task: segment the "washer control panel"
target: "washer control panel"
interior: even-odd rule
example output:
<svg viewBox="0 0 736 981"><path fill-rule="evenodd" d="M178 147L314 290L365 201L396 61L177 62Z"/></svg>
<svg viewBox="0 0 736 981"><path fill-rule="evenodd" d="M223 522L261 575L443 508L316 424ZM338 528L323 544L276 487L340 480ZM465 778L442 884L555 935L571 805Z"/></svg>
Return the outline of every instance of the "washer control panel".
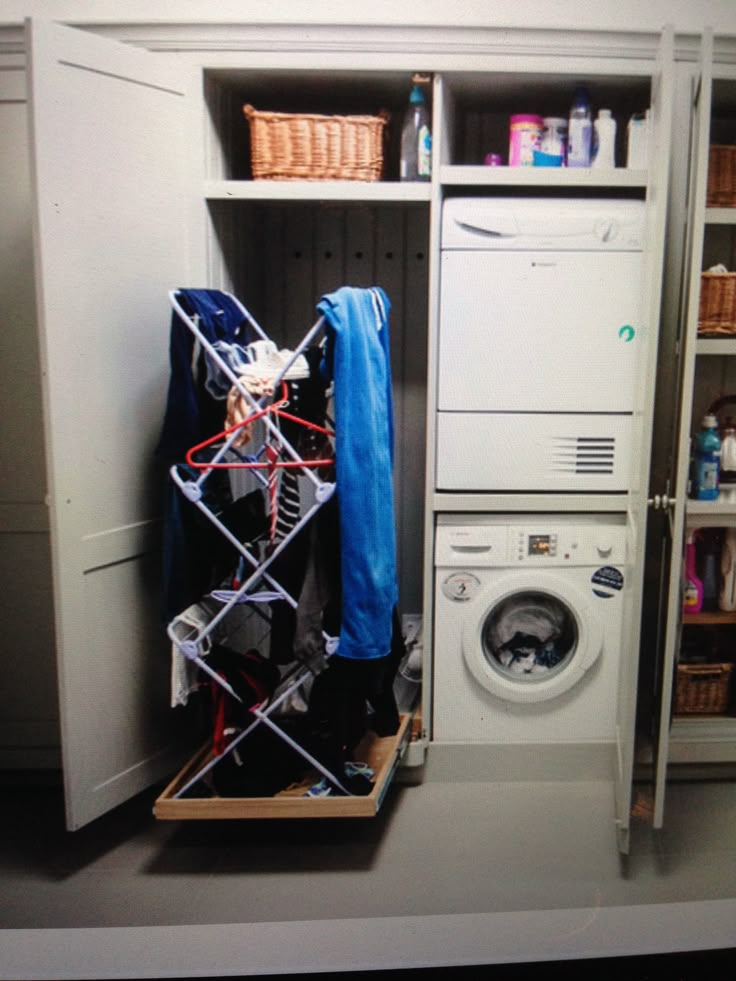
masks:
<svg viewBox="0 0 736 981"><path fill-rule="evenodd" d="M535 567L577 565L621 564L625 562L625 527L621 524L588 522L579 524L567 523L552 524L542 518L538 524L500 523L465 525L442 525L437 528L435 566L474 568L522 566Z"/></svg>
<svg viewBox="0 0 736 981"><path fill-rule="evenodd" d="M624 562L624 542L622 529L597 529L593 526L551 529L509 528L509 552L513 563L538 564L593 564L602 560Z"/></svg>

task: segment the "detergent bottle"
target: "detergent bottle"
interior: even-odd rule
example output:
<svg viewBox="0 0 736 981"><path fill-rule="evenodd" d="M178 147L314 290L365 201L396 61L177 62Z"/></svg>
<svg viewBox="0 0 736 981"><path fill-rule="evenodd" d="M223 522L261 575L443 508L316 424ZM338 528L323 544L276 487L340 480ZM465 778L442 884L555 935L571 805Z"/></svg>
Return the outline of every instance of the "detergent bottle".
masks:
<svg viewBox="0 0 736 981"><path fill-rule="evenodd" d="M617 125L610 110L601 108L593 125L593 146L591 167L596 168L615 168L615 149Z"/></svg>
<svg viewBox="0 0 736 981"><path fill-rule="evenodd" d="M721 444L716 416L708 413L703 420L695 441L695 464L694 495L697 500L717 500L719 493L719 479Z"/></svg>
<svg viewBox="0 0 736 981"><path fill-rule="evenodd" d="M575 91L572 105L570 110L568 124L567 167L589 167L591 162L592 126L592 118L589 93L586 87L580 85Z"/></svg>
<svg viewBox="0 0 736 981"><path fill-rule="evenodd" d="M703 595L703 585L696 573L696 550L693 533L689 533L686 546L685 571L683 597L683 615L699 613L702 609Z"/></svg>

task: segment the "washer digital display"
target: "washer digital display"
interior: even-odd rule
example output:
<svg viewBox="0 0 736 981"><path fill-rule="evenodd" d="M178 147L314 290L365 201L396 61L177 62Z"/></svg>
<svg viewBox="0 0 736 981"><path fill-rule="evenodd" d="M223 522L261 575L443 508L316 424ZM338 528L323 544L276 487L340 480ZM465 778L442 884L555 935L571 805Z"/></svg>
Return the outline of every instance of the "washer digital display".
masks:
<svg viewBox="0 0 736 981"><path fill-rule="evenodd" d="M528 536L528 553L530 556L549 555L551 551L551 535L541 535L537 534Z"/></svg>

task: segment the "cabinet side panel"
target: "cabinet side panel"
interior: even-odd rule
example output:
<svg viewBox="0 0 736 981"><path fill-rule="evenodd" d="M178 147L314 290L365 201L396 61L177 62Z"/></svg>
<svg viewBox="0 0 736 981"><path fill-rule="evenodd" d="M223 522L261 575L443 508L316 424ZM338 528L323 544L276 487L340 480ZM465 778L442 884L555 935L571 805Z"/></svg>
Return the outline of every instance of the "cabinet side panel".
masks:
<svg viewBox="0 0 736 981"><path fill-rule="evenodd" d="M0 71L0 188L0 362L2 377L0 388L0 589L3 599L3 684L0 688L0 768L56 768L60 764L57 695L54 658L53 613L47 510L44 501L46 486L40 368L34 298L31 197L29 170L25 70L20 67Z"/></svg>

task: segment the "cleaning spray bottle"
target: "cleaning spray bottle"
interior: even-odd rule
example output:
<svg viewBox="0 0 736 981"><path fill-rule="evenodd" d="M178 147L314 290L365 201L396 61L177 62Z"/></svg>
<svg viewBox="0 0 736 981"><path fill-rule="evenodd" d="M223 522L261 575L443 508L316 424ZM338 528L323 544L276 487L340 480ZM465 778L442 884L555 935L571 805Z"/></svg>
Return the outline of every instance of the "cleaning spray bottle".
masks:
<svg viewBox="0 0 736 981"><path fill-rule="evenodd" d="M403 123L401 135L400 181L429 181L431 174L431 139L429 111L420 85L427 80L422 76L415 74L412 78L412 88Z"/></svg>
<svg viewBox="0 0 736 981"><path fill-rule="evenodd" d="M683 615L699 613L702 609L703 595L703 585L696 573L696 549L693 532L690 532L687 538L683 595Z"/></svg>

